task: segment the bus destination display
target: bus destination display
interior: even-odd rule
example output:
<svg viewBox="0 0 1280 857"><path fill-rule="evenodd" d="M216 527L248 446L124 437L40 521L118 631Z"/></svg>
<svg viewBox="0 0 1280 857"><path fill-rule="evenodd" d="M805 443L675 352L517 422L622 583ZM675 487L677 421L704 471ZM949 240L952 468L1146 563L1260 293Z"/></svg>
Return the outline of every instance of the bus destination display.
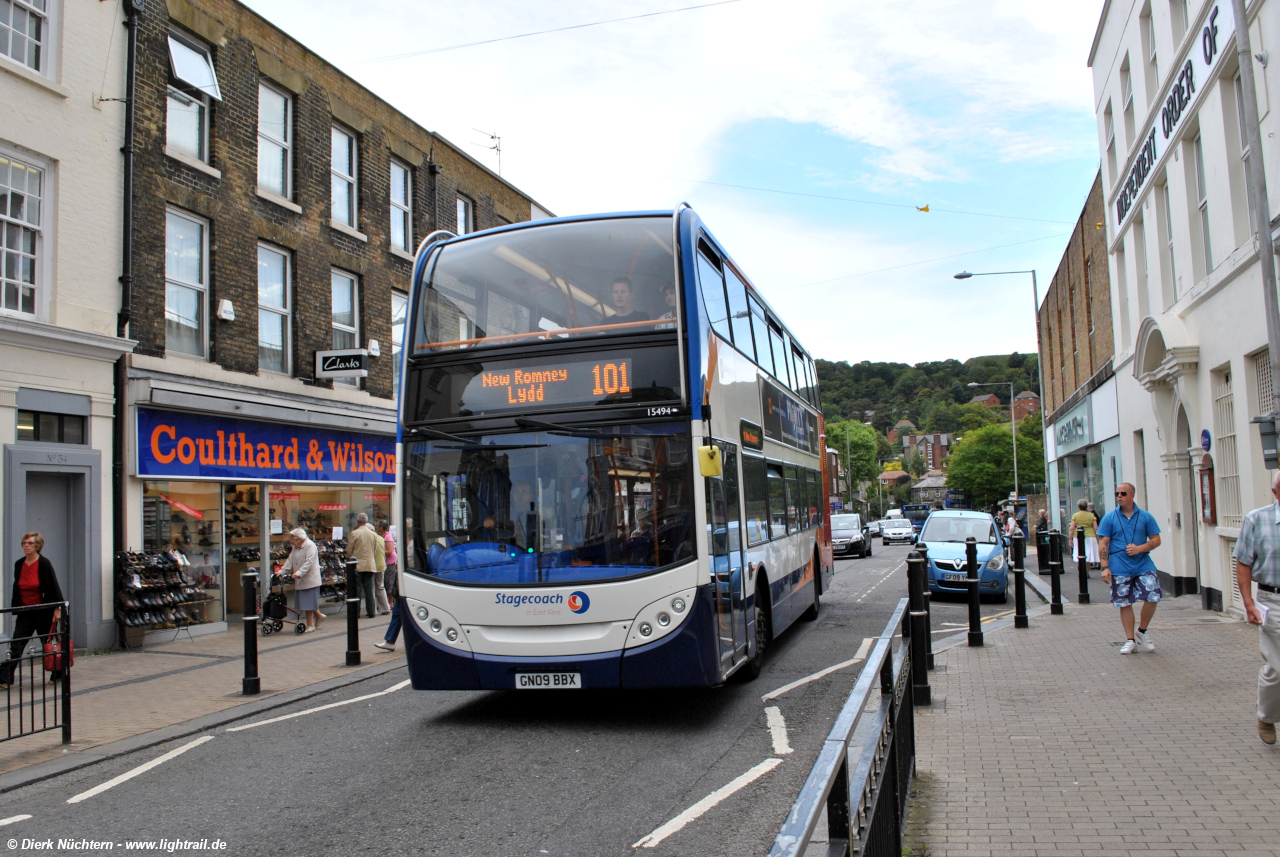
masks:
<svg viewBox="0 0 1280 857"><path fill-rule="evenodd" d="M628 359L603 359L554 364L526 369L506 367L483 371L467 385L464 400L469 408L477 412L518 409L522 406L558 406L630 400L632 391L632 361Z"/></svg>

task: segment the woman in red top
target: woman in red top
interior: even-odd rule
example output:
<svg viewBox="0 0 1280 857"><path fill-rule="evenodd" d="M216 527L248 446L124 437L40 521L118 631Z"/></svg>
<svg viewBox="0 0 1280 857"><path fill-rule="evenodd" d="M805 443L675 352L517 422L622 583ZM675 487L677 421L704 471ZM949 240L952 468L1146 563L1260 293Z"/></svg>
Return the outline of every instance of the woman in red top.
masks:
<svg viewBox="0 0 1280 857"><path fill-rule="evenodd" d="M15 574L12 589L12 608L62 602L64 599L51 562L40 554L45 542L39 531L23 534L21 545L25 556L15 562ZM0 685L7 686L12 683L14 668L31 638L50 633L51 626L61 618L61 607L50 609L18 612L10 644L8 659L0 667Z"/></svg>

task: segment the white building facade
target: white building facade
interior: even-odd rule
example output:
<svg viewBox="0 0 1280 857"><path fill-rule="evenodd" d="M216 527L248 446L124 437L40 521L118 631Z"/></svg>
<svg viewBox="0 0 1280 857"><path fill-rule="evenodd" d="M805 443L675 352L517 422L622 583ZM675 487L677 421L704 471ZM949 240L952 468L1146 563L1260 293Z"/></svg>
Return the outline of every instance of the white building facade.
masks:
<svg viewBox="0 0 1280 857"><path fill-rule="evenodd" d="M1280 47L1280 2L1256 0L1248 4L1247 23L1235 21L1230 0L1107 0L1090 54L1100 143L1115 342L1115 399L1118 404L1119 479L1136 484L1138 504L1153 513L1164 532L1163 547L1154 554L1167 595L1199 594L1206 609L1240 611L1231 558L1243 513L1269 502L1269 472L1264 469L1257 431L1249 418L1273 410L1259 252L1274 253L1277 221L1262 226L1260 242L1253 222L1244 162L1252 157L1244 130L1235 30L1247 27L1253 55L1264 162L1271 211L1280 210L1278 156L1280 117L1272 108L1280 96L1280 75L1267 50Z"/></svg>
<svg viewBox="0 0 1280 857"><path fill-rule="evenodd" d="M85 0L0 0L0 187L0 443L4 449L0 467L0 599L7 607L23 532L39 530L71 608L73 636L79 646L106 647L114 641L112 561L112 442L115 362L133 343L116 337L122 254L122 157L126 44L119 4Z"/></svg>

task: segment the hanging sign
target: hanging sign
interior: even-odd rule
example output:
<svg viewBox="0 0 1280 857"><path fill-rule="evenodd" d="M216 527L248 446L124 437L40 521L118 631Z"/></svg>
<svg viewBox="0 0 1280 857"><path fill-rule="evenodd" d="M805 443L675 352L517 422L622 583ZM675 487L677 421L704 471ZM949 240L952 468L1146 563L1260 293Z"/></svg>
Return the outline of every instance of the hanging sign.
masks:
<svg viewBox="0 0 1280 857"><path fill-rule="evenodd" d="M315 352L316 363L315 374L317 378L359 378L368 376L367 362L369 353L367 349L339 349Z"/></svg>

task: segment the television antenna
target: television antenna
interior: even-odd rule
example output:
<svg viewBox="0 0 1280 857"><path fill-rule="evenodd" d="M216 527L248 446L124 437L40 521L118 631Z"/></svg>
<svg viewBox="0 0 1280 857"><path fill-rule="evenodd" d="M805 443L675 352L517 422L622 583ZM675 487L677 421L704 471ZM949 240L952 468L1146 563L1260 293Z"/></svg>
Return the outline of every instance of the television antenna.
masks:
<svg viewBox="0 0 1280 857"><path fill-rule="evenodd" d="M492 145L486 145L479 143L473 143L471 144L497 152L497 172L501 177L501 137L495 132L488 132L473 128L476 132L488 137Z"/></svg>

